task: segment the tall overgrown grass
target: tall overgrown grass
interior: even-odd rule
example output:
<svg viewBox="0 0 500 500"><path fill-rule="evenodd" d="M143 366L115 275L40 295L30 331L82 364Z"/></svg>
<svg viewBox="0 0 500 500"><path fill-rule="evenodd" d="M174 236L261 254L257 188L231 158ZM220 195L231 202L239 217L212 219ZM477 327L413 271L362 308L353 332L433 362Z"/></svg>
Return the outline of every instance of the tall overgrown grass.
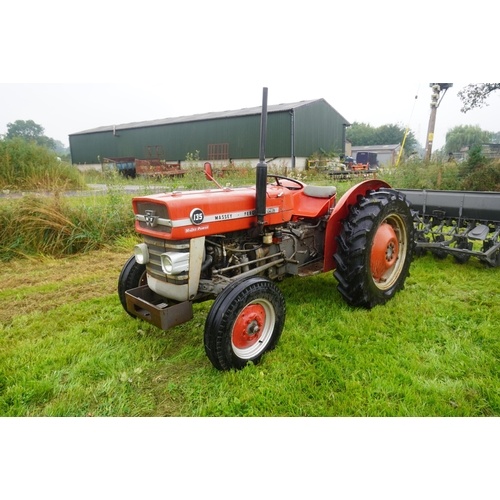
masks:
<svg viewBox="0 0 500 500"><path fill-rule="evenodd" d="M153 180L136 178L129 182L115 172L102 174L94 173L82 175L74 168L59 162L53 153L33 143L15 139L0 141L0 186L3 191L20 190L52 191L48 197L34 194L15 199L0 199L0 259L5 261L17 256L40 254L56 256L83 253L110 245L117 241L134 235L134 222L131 204L132 194L126 194L124 188L130 182L141 185L146 194L152 183L166 192L181 190L204 189L214 187L199 168L189 168L183 177L166 177ZM468 161L463 163L437 163L427 164L423 162L404 163L397 167L382 168L376 175L397 188L500 191L500 161L486 159L478 148L472 148ZM348 180L339 180L314 170L299 172L290 171L285 165L275 165L270 163L269 173L294 177L306 183L319 185L337 184L339 198L353 185L361 181L363 177L354 177ZM236 186L250 185L255 182L255 171L247 164L234 171L216 175L216 180L223 186ZM64 189L84 187L87 182L107 184L107 195L67 198L63 194Z"/></svg>
<svg viewBox="0 0 500 500"><path fill-rule="evenodd" d="M416 161L404 163L396 167L383 167L378 175L396 188L419 189L457 190L480 191L500 191L500 160L486 158L482 153L480 145L470 149L467 161L460 163L455 162L439 163L426 163L422 161Z"/></svg>
<svg viewBox="0 0 500 500"><path fill-rule="evenodd" d="M116 190L110 189L107 195L72 199L61 197L57 192L51 196L39 196L31 195L1 202L0 219L0 260L9 260L14 257L39 254L56 256L83 253L110 245L124 237L131 236L134 232L134 219L131 204L131 196Z"/></svg>
<svg viewBox="0 0 500 500"><path fill-rule="evenodd" d="M28 142L20 138L9 139L0 140L0 189L4 191L9 190L27 190L32 191L37 190L72 189L85 187L84 180L77 168L65 162L60 161L54 152L33 142Z"/></svg>

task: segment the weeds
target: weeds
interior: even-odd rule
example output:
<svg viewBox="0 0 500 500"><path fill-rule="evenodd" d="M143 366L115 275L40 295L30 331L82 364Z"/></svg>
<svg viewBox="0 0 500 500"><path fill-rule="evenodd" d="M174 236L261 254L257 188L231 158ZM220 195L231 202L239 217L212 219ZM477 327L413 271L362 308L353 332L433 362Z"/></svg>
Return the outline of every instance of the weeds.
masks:
<svg viewBox="0 0 500 500"><path fill-rule="evenodd" d="M420 161L409 162L396 167L385 167L380 170L379 176L394 186L403 189L426 189L449 190L488 191L500 191L500 160L487 159L482 155L480 147L473 147L470 152L467 161L462 163L453 162L428 164Z"/></svg>
<svg viewBox="0 0 500 500"><path fill-rule="evenodd" d="M18 199L3 201L0 213L0 260L8 260L15 256L40 255L68 255L86 252L107 246L117 240L134 234L134 220L130 197L111 190L108 195L73 200L55 195L50 197L29 195Z"/></svg>
<svg viewBox="0 0 500 500"><path fill-rule="evenodd" d="M105 183L107 187L107 196L80 198L71 201L61 195L59 189L54 189L51 197L26 196L18 200L0 200L0 260L7 260L15 256L40 254L63 255L85 252L106 246L122 238L134 238L134 223L131 205L131 196L124 194L124 188L129 182L116 172L97 173L92 172L82 176L83 182ZM420 162L412 162L396 167L384 167L377 173L377 177L386 180L396 188L435 189L500 190L500 162L485 159L479 151L472 150L467 163L427 164ZM340 181L330 178L326 173L313 170L290 172L287 162L270 162L269 174L286 175L310 184L322 185L336 183L339 198L353 185L361 181L362 176ZM162 186L166 192L182 190L200 190L214 187L213 182L207 180L201 169L195 166L197 158L196 153L191 158L192 164L183 177L165 177L155 181L154 186ZM10 142L9 151L23 151L16 170L22 171L22 165L33 165L32 158L54 160L50 153L35 145L14 140L2 141L3 153L1 157L5 179L11 179L8 168L14 155L6 154L6 143ZM217 180L221 185L235 187L255 184L255 172L249 164L240 164L233 170L214 169ZM53 180L46 171L46 185L41 173L32 174L27 174L33 176L23 184L29 186L49 185ZM137 178L132 181L141 186L145 194L151 192L152 180ZM63 177L56 177L56 186L62 186ZM65 169L58 162L56 171L60 173Z"/></svg>
<svg viewBox="0 0 500 500"><path fill-rule="evenodd" d="M484 157L480 146L473 146L469 152L467 163L462 167L461 172L464 179L463 186L463 190L480 191L485 190L500 191L500 161L495 162ZM489 189L484 189L486 185Z"/></svg>
<svg viewBox="0 0 500 500"><path fill-rule="evenodd" d="M8 140L0 140L0 190L45 190L49 191L81 188L85 186L83 178L76 168L64 162L59 161L54 152L33 142L27 142L19 138Z"/></svg>

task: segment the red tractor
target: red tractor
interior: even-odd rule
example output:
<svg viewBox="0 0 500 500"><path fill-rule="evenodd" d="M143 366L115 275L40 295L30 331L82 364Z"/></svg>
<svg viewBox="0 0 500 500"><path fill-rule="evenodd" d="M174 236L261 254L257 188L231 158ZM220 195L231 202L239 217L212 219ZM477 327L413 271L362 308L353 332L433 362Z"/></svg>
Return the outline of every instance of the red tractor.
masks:
<svg viewBox="0 0 500 500"><path fill-rule="evenodd" d="M256 186L167 193L133 198L136 231L144 236L143 243L136 245L133 256L126 262L119 277L118 292L121 303L128 313L166 330L193 318L193 302L214 300L205 322L204 343L207 356L218 370L242 369L248 362L257 363L265 353L275 347L284 328L286 308L284 298L276 283L288 276L304 276L333 271L341 294L350 305L369 309L390 299L402 288L408 275L415 243L412 211L404 196L381 180L367 180L352 188L337 201L336 187L310 186L294 179L268 173L265 161L265 144L267 120L267 89L264 88L262 105L260 159L256 169ZM210 164L205 164L206 176L213 181Z"/></svg>

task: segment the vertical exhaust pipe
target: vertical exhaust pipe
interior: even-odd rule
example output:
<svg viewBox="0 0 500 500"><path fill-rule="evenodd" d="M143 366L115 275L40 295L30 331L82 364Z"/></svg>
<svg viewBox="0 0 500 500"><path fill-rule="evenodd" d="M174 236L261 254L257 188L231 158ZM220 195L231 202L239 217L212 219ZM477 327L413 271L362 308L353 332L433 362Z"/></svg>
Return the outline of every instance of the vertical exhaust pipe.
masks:
<svg viewBox="0 0 500 500"><path fill-rule="evenodd" d="M267 135L267 97L268 91L267 86L263 88L262 106L260 130L260 148L259 161L256 168L256 205L257 221L260 235L264 234L264 217L266 214L266 201L267 169L267 165L265 161L266 135Z"/></svg>

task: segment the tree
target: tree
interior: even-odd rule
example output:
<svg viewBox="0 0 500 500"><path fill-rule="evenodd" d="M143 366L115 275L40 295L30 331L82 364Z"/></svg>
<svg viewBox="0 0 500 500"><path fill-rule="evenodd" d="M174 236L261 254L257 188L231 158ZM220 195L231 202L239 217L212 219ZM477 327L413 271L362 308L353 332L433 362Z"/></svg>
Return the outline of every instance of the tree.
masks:
<svg viewBox="0 0 500 500"><path fill-rule="evenodd" d="M478 125L473 126L471 125L459 125L461 126L456 126L448 131L446 135L445 151L446 153L455 152L459 152L462 147L478 145L485 143L490 143L494 134L491 132L482 130Z"/></svg>
<svg viewBox="0 0 500 500"><path fill-rule="evenodd" d="M463 104L460 112L466 113L475 108L481 108L488 105L485 101L492 92L500 89L500 83L482 83L478 84L469 84L457 93Z"/></svg>
<svg viewBox="0 0 500 500"><path fill-rule="evenodd" d="M19 137L29 142L32 140L38 144L54 150L56 149L56 144L54 140L44 135L44 128L32 120L23 121L25 120L17 120L13 123L7 123L7 133L5 136L6 139L12 139L15 137Z"/></svg>
<svg viewBox="0 0 500 500"><path fill-rule="evenodd" d="M55 149L56 153L63 155L65 154L69 154L70 150L69 148L64 145L65 144L58 140L54 140L55 144L54 151Z"/></svg>
<svg viewBox="0 0 500 500"><path fill-rule="evenodd" d="M402 144L406 131L406 129L398 125L393 124L389 124L376 127L363 123L355 122L347 130L347 137L351 142L353 146L366 146L375 145L398 144ZM409 130L405 143L404 149L407 153L417 148L418 144L413 132Z"/></svg>

